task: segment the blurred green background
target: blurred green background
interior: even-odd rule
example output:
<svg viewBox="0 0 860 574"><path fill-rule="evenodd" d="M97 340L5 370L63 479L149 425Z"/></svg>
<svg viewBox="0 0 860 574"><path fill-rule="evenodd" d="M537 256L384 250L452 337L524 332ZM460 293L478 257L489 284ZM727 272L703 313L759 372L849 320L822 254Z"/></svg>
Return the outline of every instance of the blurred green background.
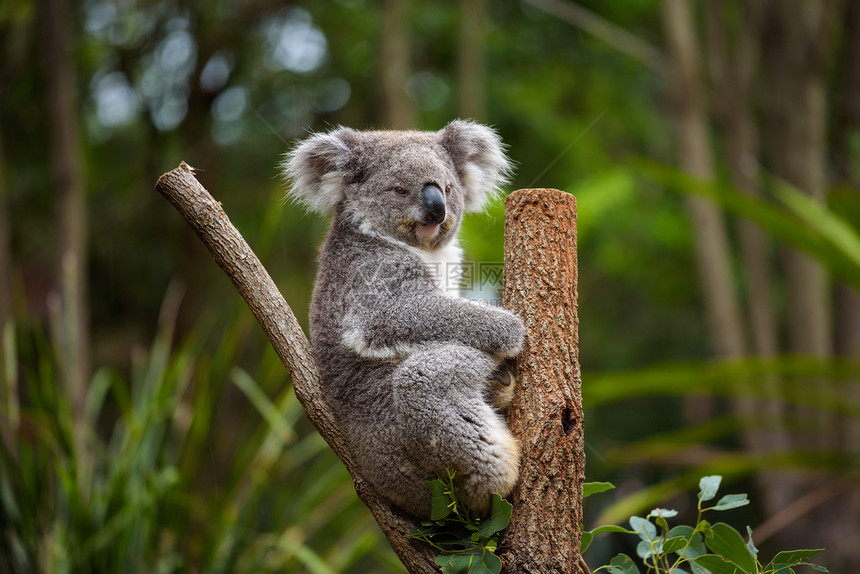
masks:
<svg viewBox="0 0 860 574"><path fill-rule="evenodd" d="M692 513L697 480L703 474L722 474L729 489L750 493L754 505L731 515L739 528L749 523L764 554L781 548L828 547L820 560L836 572L860 572L860 236L860 3L847 0L482 1L56 0L4 0L0 6L0 323L3 327L0 495L0 572L386 572L402 570L366 509L357 500L348 475L305 419L284 370L229 283L181 218L152 188L158 176L187 160L257 252L305 327L318 249L328 222L284 203L278 163L299 138L330 127L439 129L458 116L495 126L518 166L510 188L553 187L575 194L578 204L580 344L589 480L612 480L619 488L587 501L586 526L623 520L661 504ZM471 262L502 261L503 206L498 202L464 222L461 241ZM598 537L585 556L594 568L634 541Z"/></svg>

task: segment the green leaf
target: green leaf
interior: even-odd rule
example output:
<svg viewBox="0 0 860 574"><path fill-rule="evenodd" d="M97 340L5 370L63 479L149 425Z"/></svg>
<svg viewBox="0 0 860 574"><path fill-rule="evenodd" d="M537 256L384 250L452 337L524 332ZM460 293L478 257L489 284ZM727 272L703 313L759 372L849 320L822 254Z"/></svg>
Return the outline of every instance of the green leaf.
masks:
<svg viewBox="0 0 860 574"><path fill-rule="evenodd" d="M583 498L586 498L592 495L607 491L616 488L613 484L609 482L587 482L583 484Z"/></svg>
<svg viewBox="0 0 860 574"><path fill-rule="evenodd" d="M635 534L635 532L627 529L623 527L616 525L604 525L589 531L593 535L609 532Z"/></svg>
<svg viewBox="0 0 860 574"><path fill-rule="evenodd" d="M508 525L512 511L512 505L503 499L499 494L492 493L492 502L491 513L488 518L480 522L477 532L482 536L489 537L502 530Z"/></svg>
<svg viewBox="0 0 860 574"><path fill-rule="evenodd" d="M732 494L724 496L718 502L711 510L723 511L748 505L750 502L747 497L747 494L743 493L741 494Z"/></svg>
<svg viewBox="0 0 860 574"><path fill-rule="evenodd" d="M439 479L428 481L424 484L431 490L432 495L431 508L431 520L435 521L444 519L451 514L454 508L454 501L447 492L447 486Z"/></svg>
<svg viewBox="0 0 860 574"><path fill-rule="evenodd" d="M776 554L770 564L786 564L790 565L795 564L805 559L813 557L823 551L825 549L804 549L800 550L783 551Z"/></svg>
<svg viewBox="0 0 860 574"><path fill-rule="evenodd" d="M718 475L713 475L711 476L706 476L700 479L699 485L700 491L698 495L698 500L702 502L710 500L715 497L721 483L722 477Z"/></svg>
<svg viewBox="0 0 860 574"><path fill-rule="evenodd" d="M739 532L724 522L712 525L710 534L707 539L707 545L711 550L736 566L745 574L755 574L756 566L754 557L750 552L743 540Z"/></svg>
<svg viewBox="0 0 860 574"><path fill-rule="evenodd" d="M636 533L632 531L617 525L605 525L596 528L590 531L583 531L580 552L584 552L590 544L594 535L608 532L632 534Z"/></svg>
<svg viewBox="0 0 860 574"><path fill-rule="evenodd" d="M693 528L687 525L680 525L671 529L667 534L668 538L682 537L689 542L688 544L676 551L678 555L688 559L692 559L700 556L706 554L706 549L704 544L702 534L695 532Z"/></svg>
<svg viewBox="0 0 860 574"><path fill-rule="evenodd" d="M739 574L739 568L735 565L723 559L719 556L712 554L705 554L694 559L693 564L705 569L712 574Z"/></svg>
<svg viewBox="0 0 860 574"><path fill-rule="evenodd" d="M659 508L655 508L646 516L646 520L654 516L657 525L665 531L669 531L669 527L665 518L677 516L678 512L675 510Z"/></svg>
<svg viewBox="0 0 860 574"><path fill-rule="evenodd" d="M698 564L694 562L689 562L689 564L693 574L712 574L709 570Z"/></svg>
<svg viewBox="0 0 860 574"><path fill-rule="evenodd" d="M619 554L612 559L609 564L607 570L609 574L640 574L640 572L634 561L628 556L624 554Z"/></svg>
<svg viewBox="0 0 860 574"><path fill-rule="evenodd" d="M662 547L661 552L664 554L668 554L673 552L677 552L687 546L688 538L684 536L676 536L667 538L662 542Z"/></svg>
<svg viewBox="0 0 860 574"><path fill-rule="evenodd" d="M633 516L629 520L631 526L634 532L638 534L643 541L651 541L657 539L657 530L653 523L643 518L637 516Z"/></svg>
<svg viewBox="0 0 860 574"><path fill-rule="evenodd" d="M792 569L790 565L782 564L773 564L773 570L765 570L771 574L794 574L794 570Z"/></svg>
<svg viewBox="0 0 860 574"><path fill-rule="evenodd" d="M659 541L656 543L652 543L648 541L644 540L640 540L638 544L636 549L636 553L638 557L644 560L649 558L653 555L659 556L661 552L659 546L660 546Z"/></svg>
<svg viewBox="0 0 860 574"><path fill-rule="evenodd" d="M856 265L860 267L860 237L855 229L846 221L829 210L825 206L798 190L780 181L781 185L775 186L774 195L782 201L797 217L806 222L808 226L816 231L824 237Z"/></svg>
<svg viewBox="0 0 860 574"><path fill-rule="evenodd" d="M584 553L590 545L593 538L593 533L586 531L581 533L580 551L579 549L580 554Z"/></svg>
<svg viewBox="0 0 860 574"><path fill-rule="evenodd" d="M752 530L748 525L747 527L748 539L746 545L748 549L753 556L757 556L758 550L754 544L753 539L753 535Z"/></svg>
<svg viewBox="0 0 860 574"><path fill-rule="evenodd" d="M443 574L499 574L501 570L501 562L499 558L488 550L482 547L476 547L465 552L450 554L442 554L438 556L435 561L440 567Z"/></svg>
<svg viewBox="0 0 860 574"><path fill-rule="evenodd" d="M648 516L661 516L667 518L674 517L678 515L678 511L670 509L659 508L655 508L650 512Z"/></svg>
<svg viewBox="0 0 860 574"><path fill-rule="evenodd" d="M825 567L820 565L815 564L806 562L798 562L797 565L800 566L806 566L815 570L819 572L827 573L829 574L829 570Z"/></svg>

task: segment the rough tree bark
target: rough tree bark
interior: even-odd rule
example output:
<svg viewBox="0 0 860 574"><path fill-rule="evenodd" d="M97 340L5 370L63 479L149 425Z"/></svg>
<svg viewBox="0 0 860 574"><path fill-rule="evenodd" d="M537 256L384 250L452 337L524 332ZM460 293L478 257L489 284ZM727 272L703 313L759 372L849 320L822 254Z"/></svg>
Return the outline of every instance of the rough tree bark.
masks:
<svg viewBox="0 0 860 574"><path fill-rule="evenodd" d="M519 480L510 498L514 508L510 524L499 542L505 571L542 574L575 572L579 564L580 526L582 522L582 492L585 464L580 372L578 361L577 271L576 246L576 202L573 196L557 190L527 189L511 193L506 200L504 304L525 320L526 344L517 364L518 388L508 418L513 433L521 441L523 457Z"/></svg>
<svg viewBox="0 0 860 574"><path fill-rule="evenodd" d="M511 259L510 300L523 313L552 313L551 317L524 316L531 338L522 359L521 388L511 412L511 423L524 445L523 477L514 495L515 513L503 543L506 572L573 572L578 556L582 485L584 465L576 328L575 202L571 196L559 197L560 192L531 191L520 194L549 193L531 204L513 209L518 231L505 231L513 246L522 252ZM290 308L262 264L232 224L221 207L194 177L193 169L184 163L160 177L155 188L180 212L243 297L293 380L293 387L311 422L351 473L358 496L368 506L401 561L412 574L437 572L433 552L404 537L417 526L413 519L391 507L364 481L348 452L335 419L321 391L320 378L310 344ZM546 230L547 223L537 223L540 213L553 217L550 225L556 232ZM529 303L529 284L535 287L540 304ZM541 567L554 562L561 565L553 569Z"/></svg>

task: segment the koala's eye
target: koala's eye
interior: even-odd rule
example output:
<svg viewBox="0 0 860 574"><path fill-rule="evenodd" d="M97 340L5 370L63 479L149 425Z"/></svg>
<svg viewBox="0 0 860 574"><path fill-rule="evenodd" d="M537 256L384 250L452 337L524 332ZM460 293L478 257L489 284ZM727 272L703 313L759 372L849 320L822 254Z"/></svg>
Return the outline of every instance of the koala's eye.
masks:
<svg viewBox="0 0 860 574"><path fill-rule="evenodd" d="M446 195L450 194L451 190L452 189L450 184L448 185L446 185L445 192Z"/></svg>
<svg viewBox="0 0 860 574"><path fill-rule="evenodd" d="M399 195L405 195L408 193L406 189L401 186L396 186L393 191Z"/></svg>

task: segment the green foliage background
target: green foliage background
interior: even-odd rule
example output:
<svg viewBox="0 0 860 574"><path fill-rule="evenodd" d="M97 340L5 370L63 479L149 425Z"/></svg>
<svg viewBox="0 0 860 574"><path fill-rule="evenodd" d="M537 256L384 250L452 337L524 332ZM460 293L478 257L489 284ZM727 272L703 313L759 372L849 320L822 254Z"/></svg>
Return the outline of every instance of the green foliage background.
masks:
<svg viewBox="0 0 860 574"><path fill-rule="evenodd" d="M12 271L16 323L4 329L2 416L18 425L12 441L4 442L0 481L0 570L15 572L387 572L403 570L354 493L348 475L307 423L290 389L289 380L250 315L187 226L152 189L158 176L184 160L194 167L267 267L305 326L318 249L327 221L283 203L278 167L283 153L308 132L342 124L357 128L381 127L380 72L381 3L367 0L281 2L94 0L72 2L78 104L88 212L90 314L96 370L89 389L85 428L73 428L68 401L57 389L59 365L50 334L58 326L49 306L56 239L55 200L49 181L48 126L38 7L28 0L5 0L0 7L0 136L3 142L2 189L11 227ZM554 187L575 194L578 205L580 355L583 371L589 480L612 480L620 489L588 504L586 526L624 519L694 486L705 471L753 490L752 474L763 467L820 471L857 481L858 465L844 452L803 452L770 461L753 460L740 448L740 423L728 408L739 379L779 373L790 389L826 374L837 385L815 405L835 416L860 416L860 405L841 392L860 376L857 363L803 359L713 363L681 192L704 194L738 216L751 216L781 241L798 242L826 263L835 277L860 277L855 227L834 236L834 217L856 224L860 210L855 189L833 194L833 210L819 215L779 197L751 205L727 189L693 188L667 165L675 164L672 126L667 119L665 87L656 75L612 48L523 2L488 2L484 54L485 121L498 129L518 167L509 188ZM415 0L410 4L409 21L417 128L437 129L457 115L458 4ZM642 0L580 3L641 38L660 45L659 5ZM465 221L462 234L468 260L502 261L503 203ZM713 418L690 425L681 415L686 396L716 396ZM588 560L604 564L620 547L595 541ZM229 72L203 83L200 76L211 62ZM744 508L748 524L766 519L760 507ZM84 435L87 452L74 450L75 432ZM275 58L282 39L289 61Z"/></svg>

